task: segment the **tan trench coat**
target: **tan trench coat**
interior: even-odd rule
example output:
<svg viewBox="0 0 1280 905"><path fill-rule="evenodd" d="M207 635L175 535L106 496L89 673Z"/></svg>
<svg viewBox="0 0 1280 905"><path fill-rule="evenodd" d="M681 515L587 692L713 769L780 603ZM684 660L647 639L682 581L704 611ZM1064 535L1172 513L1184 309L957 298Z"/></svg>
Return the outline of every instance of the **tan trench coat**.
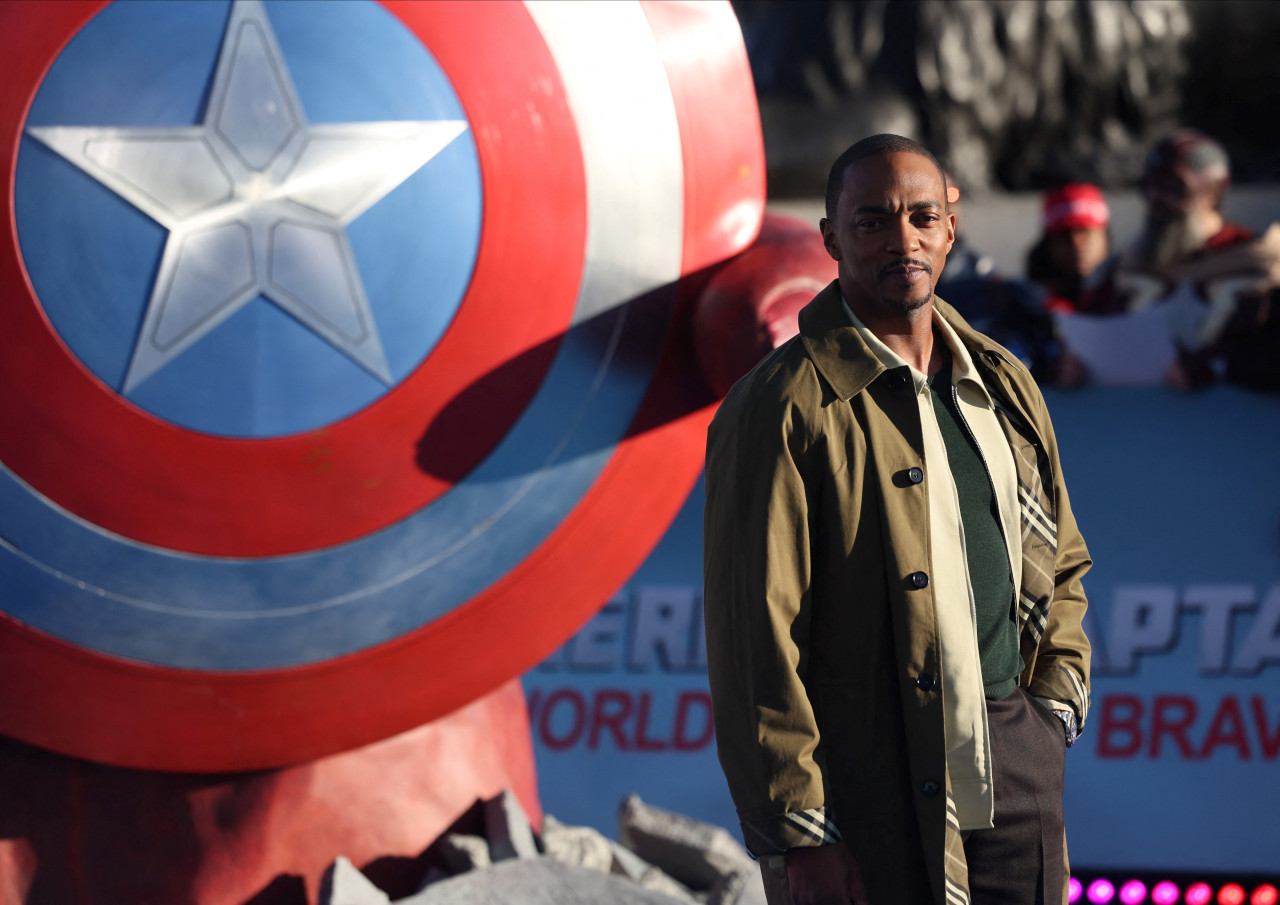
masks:
<svg viewBox="0 0 1280 905"><path fill-rule="evenodd" d="M887 371L850 325L833 282L800 313L800 335L777 349L731 389L710 426L707 451L704 562L708 660L719 754L750 850L759 856L822 840L789 814L834 823L862 867L871 898L876 904L967 901L967 872L946 776L937 618L932 586L918 588L918 573L929 571L928 473L917 406L903 368ZM1031 694L1071 703L1082 727L1088 715L1090 647L1080 624L1087 604L1080 580L1092 563L1070 509L1051 423L1038 387L1014 356L967 325L951 307L935 298L935 306L964 342L997 404L997 417L1011 442L1019 478L1024 566L1018 606L1021 652L1027 666L1019 681ZM913 484L912 468L923 468L924 480Z"/></svg>

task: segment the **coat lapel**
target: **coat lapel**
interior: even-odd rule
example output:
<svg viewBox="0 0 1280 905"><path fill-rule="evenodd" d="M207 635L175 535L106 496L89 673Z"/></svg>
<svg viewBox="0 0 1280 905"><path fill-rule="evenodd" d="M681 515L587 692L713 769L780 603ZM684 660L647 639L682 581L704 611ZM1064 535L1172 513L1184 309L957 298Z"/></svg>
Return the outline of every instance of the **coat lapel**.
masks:
<svg viewBox="0 0 1280 905"><path fill-rule="evenodd" d="M838 282L833 281L799 312L799 335L811 359L822 376L843 401L847 401L867 387L885 368L867 346L848 318L840 297Z"/></svg>

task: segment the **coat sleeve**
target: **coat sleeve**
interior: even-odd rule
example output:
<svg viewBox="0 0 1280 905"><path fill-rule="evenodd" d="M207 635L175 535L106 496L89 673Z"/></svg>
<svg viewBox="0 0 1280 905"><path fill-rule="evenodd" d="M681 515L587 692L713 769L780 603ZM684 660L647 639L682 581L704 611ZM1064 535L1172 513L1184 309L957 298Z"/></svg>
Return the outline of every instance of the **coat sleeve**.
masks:
<svg viewBox="0 0 1280 905"><path fill-rule="evenodd" d="M1079 727L1082 732L1088 716L1090 703L1090 669L1091 647L1082 625L1088 603L1081 579L1093 563L1075 519L1063 475L1056 438L1042 397L1039 397L1039 426L1053 477L1053 494L1056 506L1057 536L1053 596L1027 684L1031 694L1069 704L1075 711Z"/></svg>
<svg viewBox="0 0 1280 905"><path fill-rule="evenodd" d="M738 811L746 845L757 857L840 840L839 833L826 811L820 738L804 682L809 654L812 504L817 495L806 463L813 441L795 406L756 385L754 393L740 386L726 399L709 429L705 480L704 595L709 676L719 757Z"/></svg>

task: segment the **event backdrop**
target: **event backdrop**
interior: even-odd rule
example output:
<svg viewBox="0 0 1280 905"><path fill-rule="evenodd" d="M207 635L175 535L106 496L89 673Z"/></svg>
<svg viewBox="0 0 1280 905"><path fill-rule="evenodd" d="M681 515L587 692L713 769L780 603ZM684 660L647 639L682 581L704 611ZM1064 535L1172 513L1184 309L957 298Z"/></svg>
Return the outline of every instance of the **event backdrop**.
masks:
<svg viewBox="0 0 1280 905"><path fill-rule="evenodd" d="M1079 743L1068 752L1067 818L1074 867L1263 872L1275 869L1276 814L1280 813L1280 464L1280 399L1223 388L1188 397L1160 388L1113 388L1049 394L1073 505L1096 564L1085 580L1091 603L1088 631L1094 647L1093 713ZM701 487L699 483L659 546L631 579L570 642L526 677L544 808L561 819L615 832L614 812L623 796L634 791L650 802L737 830L710 728L701 615Z"/></svg>

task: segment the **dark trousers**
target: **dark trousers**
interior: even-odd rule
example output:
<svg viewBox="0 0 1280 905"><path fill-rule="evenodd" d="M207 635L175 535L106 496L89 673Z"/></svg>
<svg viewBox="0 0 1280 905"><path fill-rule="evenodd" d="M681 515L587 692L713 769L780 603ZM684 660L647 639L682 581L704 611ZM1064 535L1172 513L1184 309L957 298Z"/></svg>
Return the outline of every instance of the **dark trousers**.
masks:
<svg viewBox="0 0 1280 905"><path fill-rule="evenodd" d="M994 827L962 833L973 905L1063 905L1065 884L1065 841L1062 804L1066 736L1061 721L1020 687L1005 700L987 702L994 780Z"/></svg>
<svg viewBox="0 0 1280 905"><path fill-rule="evenodd" d="M1020 688L1003 701L987 701L994 780L994 827L962 832L972 905L1065 905L1065 842L1062 803L1065 744L1064 727L1058 718ZM760 859L768 905L791 905L785 857L773 856Z"/></svg>

